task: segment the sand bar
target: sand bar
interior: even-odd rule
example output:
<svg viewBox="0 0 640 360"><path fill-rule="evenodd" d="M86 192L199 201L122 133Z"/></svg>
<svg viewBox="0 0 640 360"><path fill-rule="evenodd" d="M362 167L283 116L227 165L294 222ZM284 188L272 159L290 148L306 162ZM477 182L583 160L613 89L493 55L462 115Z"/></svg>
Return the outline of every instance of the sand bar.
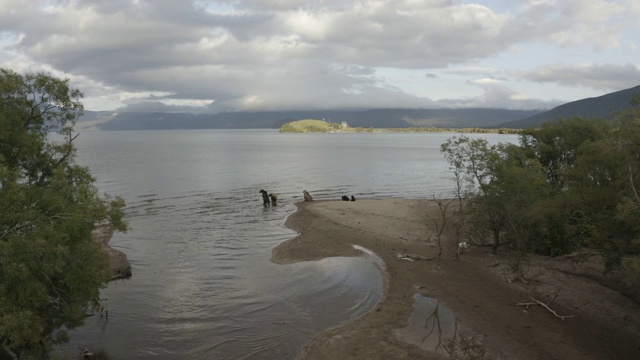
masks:
<svg viewBox="0 0 640 360"><path fill-rule="evenodd" d="M601 285L597 280L599 264L578 267L570 262L533 256L525 273L526 284L508 271L509 259L507 255L492 256L486 248L470 248L457 260L454 248L446 248L441 262L426 260L411 261L402 259L398 255L408 254L413 258L433 259L438 250L428 216L439 216L435 201L424 199L363 199L355 202L337 201L317 201L297 204L299 210L287 219L287 226L299 231L298 236L273 249L273 262L284 264L335 256L357 256L364 255L352 246L358 245L373 251L385 262L385 291L382 301L366 315L350 323L330 329L316 337L298 356L303 359L446 359L455 341L444 339L438 351L428 350L420 343L411 343L402 335L414 313L416 297L439 304L455 315L455 326L459 333L458 339L472 339L481 349L471 349L489 359L640 359L640 306L630 299ZM559 296L550 306L559 314L574 316L561 320L539 306L527 308L515 304L559 290Z"/></svg>

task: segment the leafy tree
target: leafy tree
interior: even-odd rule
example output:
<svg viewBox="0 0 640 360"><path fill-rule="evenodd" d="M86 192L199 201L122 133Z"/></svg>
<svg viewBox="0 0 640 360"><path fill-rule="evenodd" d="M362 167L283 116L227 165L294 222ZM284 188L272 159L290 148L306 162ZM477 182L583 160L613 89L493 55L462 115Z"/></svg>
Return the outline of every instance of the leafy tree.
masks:
<svg viewBox="0 0 640 360"><path fill-rule="evenodd" d="M519 255L517 259L524 257L532 248L538 226L537 219L532 215L533 207L537 200L546 197L549 189L542 167L537 160L527 157L522 148L512 144L500 144L495 147L498 156L494 157L494 163L491 168L494 176L490 185L491 190L487 195L491 200L492 206L496 208L503 219L506 234L505 238L510 245Z"/></svg>
<svg viewBox="0 0 640 360"><path fill-rule="evenodd" d="M99 291L109 279L106 254L97 242L92 240L91 233L97 225L109 223L117 230L124 231L127 225L122 221L124 200L100 195L87 168L76 165L73 126L83 110L80 91L69 87L69 79L61 80L42 73L20 75L8 69L0 69L0 205L0 318L0 352L13 358L44 358L52 345L66 340L66 330L81 325L89 312L99 307ZM51 131L57 131L65 141L55 142L49 139Z"/></svg>
<svg viewBox="0 0 640 360"><path fill-rule="evenodd" d="M583 246L598 249L603 254L607 270L622 266L623 257L640 254L640 113L632 109L612 122L573 119L546 124L541 129L527 129L520 135L520 145L504 144L489 146L485 140L472 140L463 136L449 139L441 149L455 176L458 192L464 194L464 213L469 222L476 224L476 234L493 233L495 252L503 242L524 257L529 251L554 256L568 253Z"/></svg>
<svg viewBox="0 0 640 360"><path fill-rule="evenodd" d="M601 250L605 257L607 268L618 267L624 254L634 251L640 229L638 225L640 201L636 190L640 184L638 173L640 169L640 120L635 112L631 111L622 116L614 123L576 119L549 124L540 129L527 130L521 138L521 143L530 156L540 159L546 166L547 178L554 191L548 198L538 200L536 215L541 215L540 238L535 251L554 255L566 253L578 247L587 246Z"/></svg>
<svg viewBox="0 0 640 360"><path fill-rule="evenodd" d="M570 120L561 120L556 122L546 123L539 129L527 129L522 131L520 135L521 147L527 151L529 157L535 158L544 166L549 184L557 191L562 191L565 187L564 175L566 170L576 159L578 147L586 141L593 141L603 138L604 123L580 118L575 118Z"/></svg>
<svg viewBox="0 0 640 360"><path fill-rule="evenodd" d="M494 188L492 184L495 174L491 171L499 155L494 147L488 145L487 141L483 139L471 139L465 136L453 137L441 145L441 151L449 163L456 180L458 202L462 205L461 192L469 201L467 205L469 215L468 220L478 226L472 226L481 236L487 231L492 231L494 242L493 252L497 251L500 241L501 230L504 225L504 217L499 207L494 206Z"/></svg>
<svg viewBox="0 0 640 360"><path fill-rule="evenodd" d="M585 142L579 149L580 156L576 160L574 167L568 174L571 187L570 193L577 202L581 213L580 221L591 229L585 236L589 245L603 251L608 269L618 267L623 256L629 253L638 253L640 244L638 240L640 233L640 199L637 190L640 185L640 118L624 120L616 129L609 132L606 138L596 142Z"/></svg>

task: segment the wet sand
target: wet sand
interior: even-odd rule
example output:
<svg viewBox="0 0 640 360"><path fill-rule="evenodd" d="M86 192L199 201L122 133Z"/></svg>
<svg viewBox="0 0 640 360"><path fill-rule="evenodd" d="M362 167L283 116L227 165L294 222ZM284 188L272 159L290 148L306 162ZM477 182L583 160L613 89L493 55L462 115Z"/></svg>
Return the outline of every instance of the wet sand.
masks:
<svg viewBox="0 0 640 360"><path fill-rule="evenodd" d="M640 359L640 305L601 284L598 280L599 264L577 265L569 261L532 256L521 282L509 270L509 255L492 256L486 248L470 248L457 260L454 246L446 246L441 262L433 260L438 250L429 216L439 217L436 202L425 199L363 199L355 202L337 201L299 202L297 212L289 217L286 224L299 232L298 236L273 249L273 262L284 264L335 256L360 256L365 255L352 245L359 245L376 253L385 262L384 294L380 303L364 316L350 323L330 329L313 339L298 356L302 359L444 359L448 358L499 359ZM574 316L561 320L540 306L518 306L517 303L540 299L559 290L558 297L548 306L560 315ZM445 238L447 245L454 241Z"/></svg>

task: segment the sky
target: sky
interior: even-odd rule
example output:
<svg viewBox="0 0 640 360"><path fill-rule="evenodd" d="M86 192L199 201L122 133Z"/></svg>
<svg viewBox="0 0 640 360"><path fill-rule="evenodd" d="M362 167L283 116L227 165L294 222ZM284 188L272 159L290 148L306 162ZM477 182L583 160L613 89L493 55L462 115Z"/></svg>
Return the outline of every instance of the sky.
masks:
<svg viewBox="0 0 640 360"><path fill-rule="evenodd" d="M83 103L88 111L184 111L204 113L239 111L398 108L464 108L549 109L568 102L640 86L640 0L217 0L0 0L0 66L19 73L42 72L70 80L71 85L84 93Z"/></svg>

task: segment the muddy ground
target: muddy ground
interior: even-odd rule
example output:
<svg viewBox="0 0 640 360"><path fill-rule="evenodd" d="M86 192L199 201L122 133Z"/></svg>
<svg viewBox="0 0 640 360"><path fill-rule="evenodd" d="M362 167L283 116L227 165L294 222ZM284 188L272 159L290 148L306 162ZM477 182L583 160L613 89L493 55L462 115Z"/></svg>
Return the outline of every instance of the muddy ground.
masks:
<svg viewBox="0 0 640 360"><path fill-rule="evenodd" d="M365 256L351 245L359 245L376 253L384 262L385 293L381 302L366 315L348 324L330 329L317 337L299 354L302 359L558 359L566 360L605 359L640 359L640 304L607 286L607 280L602 275L601 261L594 255L585 259L531 257L517 275L511 271L512 260L509 254L492 255L487 248L470 247L457 259L452 240L443 238L444 251L441 261L433 260L439 250L430 217L440 216L434 200L390 199L365 199L354 202L324 201L298 204L298 212L288 219L287 225L299 232L297 237L276 247L273 252L273 262L288 263L334 256ZM536 299L549 306L548 310L539 305L525 306ZM421 305L422 313L416 310L416 299L422 299Z"/></svg>

